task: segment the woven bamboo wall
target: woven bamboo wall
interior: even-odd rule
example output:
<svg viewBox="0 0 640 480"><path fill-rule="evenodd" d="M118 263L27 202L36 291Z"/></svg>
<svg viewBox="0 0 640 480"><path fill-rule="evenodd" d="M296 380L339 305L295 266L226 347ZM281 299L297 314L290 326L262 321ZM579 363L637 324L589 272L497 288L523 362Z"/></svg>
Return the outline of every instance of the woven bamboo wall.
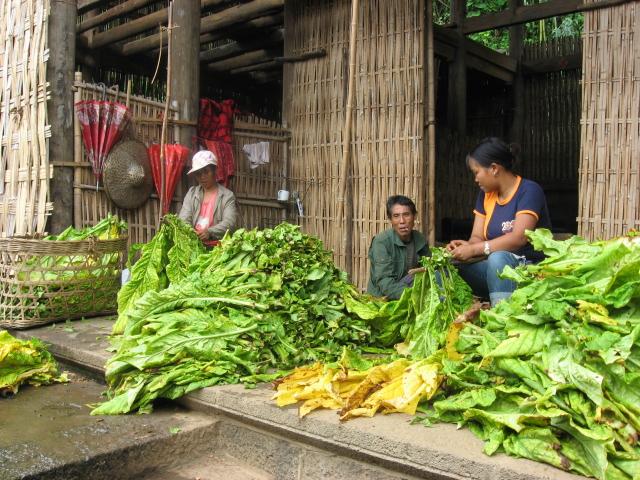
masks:
<svg viewBox="0 0 640 480"><path fill-rule="evenodd" d="M79 124L76 117L75 122L75 154L76 164L74 178L74 223L77 228L93 225L106 216L108 212L116 214L129 223L129 238L131 243L146 242L155 235L159 208L159 200L155 194L142 206L133 210L123 210L116 207L107 196L102 187L96 190L96 181L90 165L85 159L85 152L80 135ZM141 97L131 96L129 106L132 112L132 133L139 140L146 144L159 143L161 130L161 119L164 113L164 104ZM100 99L103 92L92 84L76 82L76 101L88 99ZM185 192L184 186L178 183L171 208L175 212ZM125 102L124 94L108 88L106 99L112 101ZM174 132L173 127L167 127L167 143L173 142ZM177 114L170 110L170 118L177 118Z"/></svg>
<svg viewBox="0 0 640 480"><path fill-rule="evenodd" d="M345 268L346 262L352 262L353 280L359 287L365 287L368 277L368 250L373 236L388 227L384 204L389 195L404 194L414 199L421 213L425 212L426 188L423 131L424 68L422 64L424 55L424 2L412 0L371 0L360 5L357 39L357 68L351 149L353 172L353 247L350 258L344 258L340 246L343 233L336 221L338 214L338 170L342 155L347 85L350 2L346 0L287 0L285 4L286 54L299 54L320 48L326 49L326 57L293 64L285 74L284 89L290 103L285 104L285 117L292 131L290 181L292 190L304 192L305 216L301 221L305 231L319 236L334 253L334 259L341 268Z"/></svg>
<svg viewBox="0 0 640 480"><path fill-rule="evenodd" d="M278 189L288 189L288 148L290 133L275 122L266 120L254 115L241 115L234 118L233 143L234 155L236 166L236 174L232 181L231 186L239 204L240 217L238 227L249 228L267 228L272 227L285 220L296 222L291 203L281 203L276 201ZM269 142L269 163L251 170L248 158L243 151L244 145L258 142Z"/></svg>
<svg viewBox="0 0 640 480"><path fill-rule="evenodd" d="M45 232L46 218L52 211L52 204L49 200L49 182L51 175L48 154L48 139L51 134L46 115L47 86L46 79L46 63L48 58L47 29L50 3L46 0L33 1L15 0L3 0L0 4L0 106L0 236L4 237Z"/></svg>
<svg viewBox="0 0 640 480"><path fill-rule="evenodd" d="M632 2L624 5L585 13L584 26L582 116L580 171L579 233L590 239L611 237L625 233L629 228L640 228L640 8L640 4Z"/></svg>

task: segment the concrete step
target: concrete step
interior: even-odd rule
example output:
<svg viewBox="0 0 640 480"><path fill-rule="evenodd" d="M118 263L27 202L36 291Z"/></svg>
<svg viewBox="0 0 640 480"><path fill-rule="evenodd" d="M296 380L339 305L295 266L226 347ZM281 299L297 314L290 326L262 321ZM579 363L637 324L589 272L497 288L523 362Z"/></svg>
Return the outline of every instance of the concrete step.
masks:
<svg viewBox="0 0 640 480"><path fill-rule="evenodd" d="M539 480L543 479L574 480L583 478L543 464L499 454L490 457L482 454L482 443L466 429L459 429L449 424L437 424L430 428L410 424L412 416L396 414L340 423L334 411L317 411L302 419L298 418L296 407L278 408L271 399L273 392L268 385L260 385L254 389L247 389L240 385L212 387L193 392L179 400L180 405L205 416L215 423L215 438L209 440L211 449L205 454L240 459L242 465L278 479L355 478L386 479L413 478L446 479ZM16 334L24 338L35 336L50 344L50 351L60 359L99 374L110 355L105 349L113 321L108 319L92 319L65 325L40 328ZM172 475L177 472L162 470L163 474ZM138 416L117 417L133 418Z"/></svg>

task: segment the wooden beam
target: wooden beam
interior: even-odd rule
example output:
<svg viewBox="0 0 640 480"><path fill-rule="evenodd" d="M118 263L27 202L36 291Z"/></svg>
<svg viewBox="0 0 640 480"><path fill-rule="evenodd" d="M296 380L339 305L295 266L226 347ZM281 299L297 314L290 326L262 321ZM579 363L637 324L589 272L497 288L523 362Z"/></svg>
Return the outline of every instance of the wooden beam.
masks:
<svg viewBox="0 0 640 480"><path fill-rule="evenodd" d="M284 33L283 29L277 29L258 38L246 41L238 41L230 43L204 51L200 51L200 61L207 63L221 60L249 51L258 49L262 47L283 43L284 37Z"/></svg>
<svg viewBox="0 0 640 480"><path fill-rule="evenodd" d="M89 45L90 48L96 48L119 41L151 29L160 25L166 25L168 17L168 8L163 9L112 28L103 32L95 34L92 41ZM203 8L223 3L226 0L200 0L201 8ZM159 42L159 35L156 41L156 46Z"/></svg>
<svg viewBox="0 0 640 480"><path fill-rule="evenodd" d="M570 55L550 57L542 59L523 62L523 73L528 74L538 74L566 70L572 70L580 68L582 64L582 53Z"/></svg>
<svg viewBox="0 0 640 480"><path fill-rule="evenodd" d="M513 82L513 76L517 69L517 62L506 55L499 53L472 40L467 38L461 39L451 30L435 25L434 30L436 55L440 56L450 62L454 60L458 44L463 40L467 54L466 63L468 68L472 68L488 75L509 83Z"/></svg>
<svg viewBox="0 0 640 480"><path fill-rule="evenodd" d="M467 18L464 21L463 32L467 34L502 28L557 16L620 5L634 0L600 0L585 4L585 0L550 0L546 2L527 6L521 6L514 10L506 10L498 13L488 14Z"/></svg>
<svg viewBox="0 0 640 480"><path fill-rule="evenodd" d="M451 0L452 19L458 27L453 32L457 46L453 62L449 64L449 76L447 118L450 128L455 130L463 139L466 134L467 114L467 52L465 38L462 29L464 25L466 14L466 0Z"/></svg>
<svg viewBox="0 0 640 480"><path fill-rule="evenodd" d="M295 63L305 61L310 59L321 58L326 56L326 50L321 48L316 50L296 55L285 56L281 57L275 57L274 61L281 64L286 63Z"/></svg>
<svg viewBox="0 0 640 480"><path fill-rule="evenodd" d="M201 19L200 28L201 33L211 32L218 30L262 16L268 12L282 7L284 0L254 0L247 3L237 5L205 17ZM122 55L128 55L138 53L155 48L160 42L160 34L154 34L141 39L126 43L122 47Z"/></svg>
<svg viewBox="0 0 640 480"><path fill-rule="evenodd" d="M228 59L212 63L207 66L207 70L215 72L228 72L235 69L268 61L272 59L276 52L265 49L261 49L242 54Z"/></svg>
<svg viewBox="0 0 640 480"><path fill-rule="evenodd" d="M511 90L510 101L512 108L512 122L510 128L508 137L510 142L521 143L522 139L524 120L523 102L524 94L524 86L521 63L523 52L524 26L521 24L509 27L509 56L517 62L519 67L514 77L513 85ZM510 11L515 12L522 4L522 0L508 0L508 7Z"/></svg>
<svg viewBox="0 0 640 480"><path fill-rule="evenodd" d="M250 72L249 74L252 81L261 84L277 82L281 79L281 74L278 72L256 71L254 72ZM283 137L274 137L274 140L280 139Z"/></svg>
<svg viewBox="0 0 640 480"><path fill-rule="evenodd" d="M259 71L272 70L278 69L282 67L282 63L279 63L273 60L264 62L250 65L233 69L228 72L232 75L244 74L246 73Z"/></svg>
<svg viewBox="0 0 640 480"><path fill-rule="evenodd" d="M201 35L200 40L201 43L213 42L222 38L239 37L256 33L257 31L277 26L284 26L284 16L281 12L277 14L262 16L245 22L241 25L213 31Z"/></svg>
<svg viewBox="0 0 640 480"><path fill-rule="evenodd" d="M125 2L117 5L101 13L86 19L76 26L76 32L81 33L103 24L120 16L143 7L155 0L129 0Z"/></svg>

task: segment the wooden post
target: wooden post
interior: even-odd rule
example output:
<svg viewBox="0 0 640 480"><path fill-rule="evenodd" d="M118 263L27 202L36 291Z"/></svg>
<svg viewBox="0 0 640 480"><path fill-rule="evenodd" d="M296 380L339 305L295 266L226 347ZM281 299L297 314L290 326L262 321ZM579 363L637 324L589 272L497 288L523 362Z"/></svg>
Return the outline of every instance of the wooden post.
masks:
<svg viewBox="0 0 640 480"><path fill-rule="evenodd" d="M52 133L49 143L49 153L50 163L63 162L74 162L74 93L72 87L74 80L76 29L77 8L75 0L51 0L51 6L48 29L49 59L47 63L47 79L50 84L51 95L48 104L48 116ZM53 202L53 211L49 224L51 233L58 233L74 223L73 203L73 184L74 172L72 167L56 167L50 183L51 198Z"/></svg>
<svg viewBox="0 0 640 480"><path fill-rule="evenodd" d="M436 197L436 155L435 106L436 102L435 95L435 72L434 65L435 61L434 38L433 15L433 0L426 0L426 34L427 45L426 54L427 76L427 110L428 174L428 223L427 238L430 246L434 246L436 238L436 215L435 211Z"/></svg>
<svg viewBox="0 0 640 480"><path fill-rule="evenodd" d="M172 95L171 105L178 110L179 119L188 121L197 122L199 109L200 73L200 63L199 59L200 45L200 3L192 0L173 0L173 19L174 27L171 33L171 49L169 56L171 63L171 91ZM178 130L177 142L191 148L196 131L195 126L181 125Z"/></svg>
<svg viewBox="0 0 640 480"><path fill-rule="evenodd" d="M523 105L524 83L522 72L523 34L523 24L509 27L509 54L513 59L517 61L517 70L514 79L512 90L512 122L509 134L509 138L511 142L521 143L522 139L523 121ZM515 12L522 2L521 0L509 0L509 10Z"/></svg>
<svg viewBox="0 0 640 480"><path fill-rule="evenodd" d="M450 127L458 132L462 139L466 135L467 95L466 49L465 46L463 28L466 16L466 0L451 0L451 9L452 19L456 26L455 31L457 35L457 42L455 58L453 62L449 64L449 84L448 107L448 118Z"/></svg>
<svg viewBox="0 0 640 480"><path fill-rule="evenodd" d="M352 204L346 201L347 184L351 179L351 169L350 158L353 100L355 89L356 61L357 29L359 8L359 0L352 0L351 24L349 40L349 73L348 78L347 101L345 112L345 126L343 132L343 156L338 173L339 177L337 223L337 228L343 229L343 242L342 249L345 261L345 270L351 279L352 270L351 251L346 249L352 246L353 226L350 220L352 216Z"/></svg>

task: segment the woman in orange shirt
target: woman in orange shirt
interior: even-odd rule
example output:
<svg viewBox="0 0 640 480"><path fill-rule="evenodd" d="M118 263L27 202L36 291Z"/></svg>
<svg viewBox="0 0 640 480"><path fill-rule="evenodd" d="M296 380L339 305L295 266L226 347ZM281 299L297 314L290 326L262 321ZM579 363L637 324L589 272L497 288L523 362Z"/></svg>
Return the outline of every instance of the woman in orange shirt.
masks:
<svg viewBox="0 0 640 480"><path fill-rule="evenodd" d="M536 182L522 178L513 171L515 156L511 147L498 138L490 137L479 143L467 156L466 161L480 190L474 211L475 217L471 237L467 240L453 240L447 246L453 257L460 262L458 269L460 274L471 287L476 295L490 299L492 306L510 296L516 286L513 281L501 279L499 275L507 265L514 267L524 263L535 263L543 258L542 253L535 251L525 235L525 231L537 228L552 228L544 192Z"/></svg>

